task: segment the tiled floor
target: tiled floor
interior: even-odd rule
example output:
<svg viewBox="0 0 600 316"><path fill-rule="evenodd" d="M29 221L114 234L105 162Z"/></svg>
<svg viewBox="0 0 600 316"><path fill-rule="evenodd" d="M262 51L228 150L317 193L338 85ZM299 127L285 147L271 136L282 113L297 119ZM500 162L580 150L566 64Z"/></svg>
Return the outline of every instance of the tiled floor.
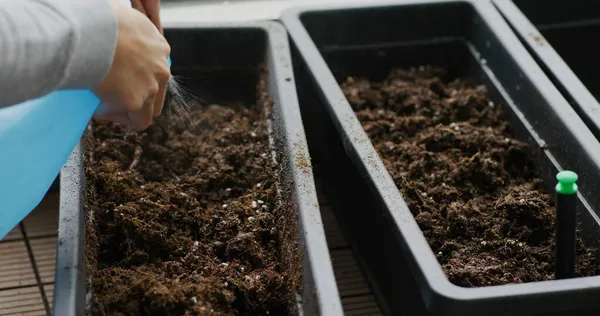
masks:
<svg viewBox="0 0 600 316"><path fill-rule="evenodd" d="M23 223L27 240L20 227L16 228L0 242L0 316L15 316L19 315L36 316L50 315L45 306L51 311L52 305L58 219L58 197L55 193L46 198L38 208L30 214ZM349 316L368 315L383 315L365 279L361 273L349 246L343 236L328 203L320 196L323 221L325 226L327 238L345 314Z"/></svg>
<svg viewBox="0 0 600 316"><path fill-rule="evenodd" d="M345 239L327 200L321 195L319 195L319 202L328 245L330 253L338 287L340 294L345 315L350 316L368 316L383 315L375 298L372 293L370 288L358 265L349 245ZM317 181L317 189L319 192L319 181Z"/></svg>
<svg viewBox="0 0 600 316"><path fill-rule="evenodd" d="M23 222L24 233L20 226L16 228L0 242L0 316L15 316L19 315L38 316L50 315L52 304L58 221L58 194L51 194ZM322 216L325 227L327 240L345 313L349 316L368 315L382 315L377 303L357 264L348 244L344 238L327 201L320 197Z"/></svg>
<svg viewBox="0 0 600 316"><path fill-rule="evenodd" d="M58 220L58 194L54 193L48 195L44 201L23 221L22 226L17 227L8 235L0 241L0 315L7 316L27 315L32 316L37 315L41 316L51 315L55 267ZM324 226L336 277L345 313L349 316L368 315L383 315L371 291L356 262L355 258L336 221L330 206L323 196L319 196Z"/></svg>
<svg viewBox="0 0 600 316"><path fill-rule="evenodd" d="M0 242L0 315L5 316L27 315L31 316L38 315L42 316L49 315L52 307L53 290L58 222L58 195L54 193L48 195L38 208L31 213L25 220Z"/></svg>

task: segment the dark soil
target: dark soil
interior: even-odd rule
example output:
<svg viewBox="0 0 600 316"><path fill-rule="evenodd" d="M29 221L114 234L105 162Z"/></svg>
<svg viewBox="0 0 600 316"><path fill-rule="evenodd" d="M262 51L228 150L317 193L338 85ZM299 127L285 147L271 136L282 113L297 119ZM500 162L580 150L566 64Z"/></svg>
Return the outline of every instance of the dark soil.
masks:
<svg viewBox="0 0 600 316"><path fill-rule="evenodd" d="M300 278L296 223L292 207L278 196L280 170L274 162L269 143L268 119L271 105L265 93L260 93L257 104L249 107L212 105L173 115L167 116L142 133L128 133L117 124L93 122L86 138L86 177L88 188L86 199L87 243L86 257L91 280L93 315L285 315L295 312L295 293L299 290ZM265 91L265 82L261 81L258 91Z"/></svg>
<svg viewBox="0 0 600 316"><path fill-rule="evenodd" d="M348 78L342 85L344 92L403 196L450 281L463 287L475 287L546 280L553 279L554 253L554 206L552 198L541 186L528 144L513 138L501 107L488 99L486 87L472 84L463 79L443 80L447 75L443 69L425 66L414 69L393 69L383 82L371 82L363 78ZM578 240L577 276L595 275L600 272L592 250L585 248Z"/></svg>

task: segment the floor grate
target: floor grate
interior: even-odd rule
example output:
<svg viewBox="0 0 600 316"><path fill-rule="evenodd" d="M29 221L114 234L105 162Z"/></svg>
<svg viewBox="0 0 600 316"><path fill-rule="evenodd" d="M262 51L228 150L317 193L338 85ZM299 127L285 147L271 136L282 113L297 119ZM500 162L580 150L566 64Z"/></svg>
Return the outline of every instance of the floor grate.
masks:
<svg viewBox="0 0 600 316"><path fill-rule="evenodd" d="M4 239L0 240L0 315L7 316L25 315L30 316L47 316L51 315L56 254L58 221L58 193L49 193L39 206L18 226L9 233Z"/></svg>
<svg viewBox="0 0 600 316"><path fill-rule="evenodd" d="M374 316L383 314L365 278L360 269L350 246L345 239L341 229L329 204L325 197L320 194L320 183L317 178L316 182L322 219L325 230L326 237L335 274L338 288L340 294L345 315L350 316Z"/></svg>

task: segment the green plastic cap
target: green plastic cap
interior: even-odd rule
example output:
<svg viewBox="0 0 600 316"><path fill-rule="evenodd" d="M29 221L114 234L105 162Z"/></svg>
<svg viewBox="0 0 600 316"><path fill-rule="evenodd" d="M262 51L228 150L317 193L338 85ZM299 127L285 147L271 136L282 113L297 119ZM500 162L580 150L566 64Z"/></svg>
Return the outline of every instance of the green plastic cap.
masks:
<svg viewBox="0 0 600 316"><path fill-rule="evenodd" d="M571 195L577 193L578 188L576 182L578 180L578 176L575 172L566 170L558 173L556 176L558 183L556 186L556 192L560 194L567 195Z"/></svg>

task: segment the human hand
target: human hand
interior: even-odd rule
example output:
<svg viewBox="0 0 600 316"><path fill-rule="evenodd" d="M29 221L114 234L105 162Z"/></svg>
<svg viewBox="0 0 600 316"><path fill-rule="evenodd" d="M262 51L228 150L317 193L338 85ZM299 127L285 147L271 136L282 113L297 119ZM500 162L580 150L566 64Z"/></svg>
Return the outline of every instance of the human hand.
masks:
<svg viewBox="0 0 600 316"><path fill-rule="evenodd" d="M131 4L133 8L141 12L147 16L155 25L160 32L163 33L163 31L160 19L160 0L131 0Z"/></svg>
<svg viewBox="0 0 600 316"><path fill-rule="evenodd" d="M105 78L94 90L102 102L104 107L97 112L95 117L116 121L135 130L142 130L148 127L153 119L161 113L170 74L170 69L167 59L170 54L170 46L162 35L148 18L137 10L120 5L118 0L110 0L111 5L115 14L118 26L118 38L113 63Z"/></svg>

